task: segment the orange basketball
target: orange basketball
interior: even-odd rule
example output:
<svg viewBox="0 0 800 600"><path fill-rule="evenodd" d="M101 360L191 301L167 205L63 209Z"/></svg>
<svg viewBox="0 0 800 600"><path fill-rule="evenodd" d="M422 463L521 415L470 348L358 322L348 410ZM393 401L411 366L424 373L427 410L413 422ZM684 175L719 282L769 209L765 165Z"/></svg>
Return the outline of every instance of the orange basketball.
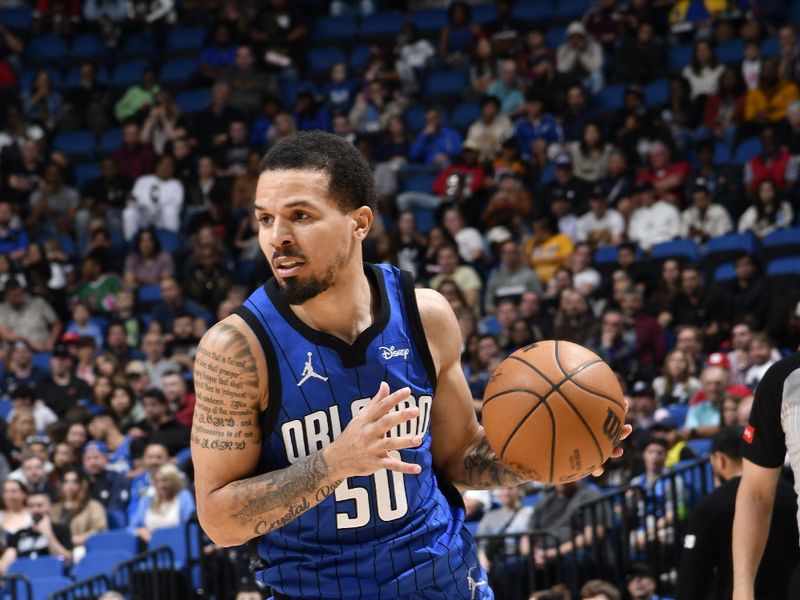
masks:
<svg viewBox="0 0 800 600"><path fill-rule="evenodd" d="M580 345L563 341L545 341L532 344L515 352L502 362L490 378L484 395L482 418L489 444L505 464L525 477L545 483L563 483L579 479L590 473L605 462L619 439L625 420L625 406L621 388L611 368L596 354Z"/></svg>

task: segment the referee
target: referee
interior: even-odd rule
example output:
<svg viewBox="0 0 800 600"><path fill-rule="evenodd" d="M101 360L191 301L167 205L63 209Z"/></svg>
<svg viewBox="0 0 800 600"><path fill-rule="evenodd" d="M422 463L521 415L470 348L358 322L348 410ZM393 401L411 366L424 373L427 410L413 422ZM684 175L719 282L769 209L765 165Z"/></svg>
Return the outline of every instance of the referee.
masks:
<svg viewBox="0 0 800 600"><path fill-rule="evenodd" d="M733 569L731 546L731 529L734 518L734 511L742 470L743 427L737 425L723 428L713 439L710 460L715 475L721 485L700 501L694 509L684 537L680 571L678 577L679 591L678 600L730 600L732 595ZM788 580L795 565L800 558L797 525L795 521L796 497L789 483L781 479L778 484L769 537L763 559L755 581L755 596L760 600L786 600Z"/></svg>
<svg viewBox="0 0 800 600"><path fill-rule="evenodd" d="M779 361L767 371L758 386L749 422L744 432L743 473L736 500L732 550L734 569L734 600L756 600L755 588L756 574L766 545L777 486L787 452L790 464L798 482L800 482L800 352ZM800 599L800 565L791 575L787 599Z"/></svg>

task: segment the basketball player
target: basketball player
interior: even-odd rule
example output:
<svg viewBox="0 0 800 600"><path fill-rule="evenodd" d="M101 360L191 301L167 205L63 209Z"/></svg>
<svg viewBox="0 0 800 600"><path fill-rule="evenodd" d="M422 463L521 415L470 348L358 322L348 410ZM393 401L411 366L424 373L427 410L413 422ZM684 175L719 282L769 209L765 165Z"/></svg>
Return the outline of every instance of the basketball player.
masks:
<svg viewBox="0 0 800 600"><path fill-rule="evenodd" d="M459 599L493 598L473 542L463 525L463 505L453 483L464 487L493 488L519 484L523 478L500 463L477 422L468 387L460 366L460 333L448 301L432 290L415 290L410 276L392 267L363 264L361 245L372 225L373 181L368 165L351 145L329 133L300 133L277 144L263 159L254 202L260 243L275 276L237 310L206 333L198 348L194 372L197 394L192 436L199 518L205 531L218 544L231 547L258 537L258 551L267 566L256 577L272 588L276 599L348 598Z"/></svg>
<svg viewBox="0 0 800 600"><path fill-rule="evenodd" d="M743 472L736 499L732 548L734 573L733 600L754 600L755 577L765 548L776 494L776 488L787 453L795 478L795 491L800 487L800 352L779 361L765 373L757 388L749 421L744 433ZM800 564L791 576L787 599L800 598Z"/></svg>

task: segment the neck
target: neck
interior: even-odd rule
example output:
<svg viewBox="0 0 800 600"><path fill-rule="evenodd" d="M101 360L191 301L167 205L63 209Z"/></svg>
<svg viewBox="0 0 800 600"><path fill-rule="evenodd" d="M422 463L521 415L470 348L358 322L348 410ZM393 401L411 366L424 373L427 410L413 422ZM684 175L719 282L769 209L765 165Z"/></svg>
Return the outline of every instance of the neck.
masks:
<svg viewBox="0 0 800 600"><path fill-rule="evenodd" d="M359 257L350 261L338 275L335 285L303 304L291 306L291 310L307 325L319 331L333 335L349 343L353 342L361 332L371 325L374 319L374 307L377 296L377 290L373 290L363 270L363 264Z"/></svg>

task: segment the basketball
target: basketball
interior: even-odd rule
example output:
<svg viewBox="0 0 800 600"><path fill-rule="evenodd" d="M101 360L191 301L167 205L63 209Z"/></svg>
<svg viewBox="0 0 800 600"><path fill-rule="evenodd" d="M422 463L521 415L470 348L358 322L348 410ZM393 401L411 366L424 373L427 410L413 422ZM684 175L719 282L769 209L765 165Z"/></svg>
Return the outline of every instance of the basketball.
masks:
<svg viewBox="0 0 800 600"><path fill-rule="evenodd" d="M622 390L611 368L591 350L574 343L562 341L545 341L532 344L516 351L501 363L490 378L484 395L482 418L488 442L501 461L524 477L546 483L563 483L580 479L593 471L607 460L619 438L625 421L625 407Z"/></svg>

